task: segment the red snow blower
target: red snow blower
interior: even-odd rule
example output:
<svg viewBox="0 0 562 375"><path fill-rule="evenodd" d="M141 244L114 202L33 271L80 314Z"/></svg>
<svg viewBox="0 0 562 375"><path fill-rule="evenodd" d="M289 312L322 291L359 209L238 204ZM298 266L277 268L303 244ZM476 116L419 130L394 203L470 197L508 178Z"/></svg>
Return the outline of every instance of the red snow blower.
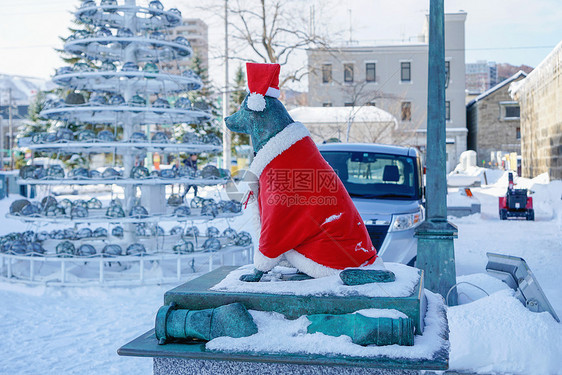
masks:
<svg viewBox="0 0 562 375"><path fill-rule="evenodd" d="M509 172L508 176L509 180L508 188L505 197L499 197L499 215L501 220L506 220L510 218L524 218L527 220L534 220L534 213L532 197L527 197L527 189L514 189L513 173Z"/></svg>

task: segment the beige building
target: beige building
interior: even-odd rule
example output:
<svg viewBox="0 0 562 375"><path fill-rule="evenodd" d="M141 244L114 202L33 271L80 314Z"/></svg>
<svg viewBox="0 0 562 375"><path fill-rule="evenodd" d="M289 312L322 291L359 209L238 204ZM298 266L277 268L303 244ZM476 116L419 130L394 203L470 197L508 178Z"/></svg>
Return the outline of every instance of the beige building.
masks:
<svg viewBox="0 0 562 375"><path fill-rule="evenodd" d="M551 179L562 179L562 42L560 42L550 54L524 79L511 85L512 97L520 103L521 111L521 136L522 176L531 178L543 173L548 173Z"/></svg>
<svg viewBox="0 0 562 375"><path fill-rule="evenodd" d="M503 154L513 152L520 154L521 148L520 111L519 104L511 98L509 91L510 84L524 79L526 75L522 70L486 91L467 104L467 123L468 133L467 148L477 152L477 163L481 166L483 161L487 164L496 158L490 155L499 151Z"/></svg>
<svg viewBox="0 0 562 375"><path fill-rule="evenodd" d="M352 46L333 49L307 49L309 69L310 73L308 83L308 102L310 106L375 106L392 114L398 121L398 131L403 131L409 138L409 144L417 147L424 153L426 142L427 84L428 70L428 21L426 16L426 24L416 43L379 46ZM458 162L461 154L466 148L465 63L465 21L467 16L465 12L445 14L446 95L447 169L452 170Z"/></svg>
<svg viewBox="0 0 562 375"><path fill-rule="evenodd" d="M361 107L297 107L288 112L294 120L301 122L307 127L316 143L322 143L337 139L342 142L361 143L391 143L393 137L393 133L397 128L398 123L395 117L389 113L379 108L371 106L365 106Z"/></svg>
<svg viewBox="0 0 562 375"><path fill-rule="evenodd" d="M204 69L208 70L208 26L203 20L195 18L184 18L181 25L169 30L170 38L172 40L179 36L185 37L191 44L193 51L193 57L198 56L201 60L201 64ZM178 74L189 68L192 59L183 59L181 60L176 60L165 63L162 68L174 74Z"/></svg>

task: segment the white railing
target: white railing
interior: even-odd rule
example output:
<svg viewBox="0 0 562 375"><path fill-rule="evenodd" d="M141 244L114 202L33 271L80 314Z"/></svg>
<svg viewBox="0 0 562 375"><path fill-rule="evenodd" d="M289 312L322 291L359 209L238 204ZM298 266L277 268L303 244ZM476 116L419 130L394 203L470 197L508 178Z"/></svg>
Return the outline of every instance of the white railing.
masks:
<svg viewBox="0 0 562 375"><path fill-rule="evenodd" d="M253 246L242 247L238 246L234 246L215 252L196 252L183 254L167 253L159 253L141 256L124 256L104 257L100 255L89 257L62 257L55 255L40 256L0 254L0 279L8 281L30 284L39 284L75 286L101 285L106 286L145 285L179 282L189 273L209 271L223 265L239 265L251 263L253 256Z"/></svg>

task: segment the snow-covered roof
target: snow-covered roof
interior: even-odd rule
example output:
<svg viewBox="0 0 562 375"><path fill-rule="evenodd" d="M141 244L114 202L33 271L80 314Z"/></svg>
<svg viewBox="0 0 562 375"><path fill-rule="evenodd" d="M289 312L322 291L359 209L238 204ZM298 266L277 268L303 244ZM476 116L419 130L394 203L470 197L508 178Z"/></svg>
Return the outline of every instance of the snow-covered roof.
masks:
<svg viewBox="0 0 562 375"><path fill-rule="evenodd" d="M520 77L527 77L527 74L523 71L521 70L516 73L510 77L494 86L488 90L484 92L468 103L467 106L468 107L472 105L498 90L514 81Z"/></svg>
<svg viewBox="0 0 562 375"><path fill-rule="evenodd" d="M38 91L52 88L53 84L52 83L41 78L20 76L4 74L0 74L0 90L5 92L9 89L11 89L12 100L18 103L25 104L29 104L31 97L35 95ZM7 95L2 95L2 103L7 105Z"/></svg>
<svg viewBox="0 0 562 375"><path fill-rule="evenodd" d="M364 106L360 107L297 107L288 112L294 120L304 123L347 123L351 118L354 123L361 122L369 123L380 122L396 122L396 118L391 114L375 106Z"/></svg>

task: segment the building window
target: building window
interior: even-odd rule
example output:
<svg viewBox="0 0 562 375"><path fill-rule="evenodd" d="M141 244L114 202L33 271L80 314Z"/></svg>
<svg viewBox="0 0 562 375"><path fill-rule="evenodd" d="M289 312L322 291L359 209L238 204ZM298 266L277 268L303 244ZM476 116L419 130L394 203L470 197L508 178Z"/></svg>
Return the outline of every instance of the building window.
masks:
<svg viewBox="0 0 562 375"><path fill-rule="evenodd" d="M374 63L366 63L366 81L369 82L375 82L376 80L376 64Z"/></svg>
<svg viewBox="0 0 562 375"><path fill-rule="evenodd" d="M411 121L411 102L402 102L401 105L401 120L404 121Z"/></svg>
<svg viewBox="0 0 562 375"><path fill-rule="evenodd" d="M401 82L410 82L411 80L411 63L409 62L401 62Z"/></svg>
<svg viewBox="0 0 562 375"><path fill-rule="evenodd" d="M375 107L376 106L376 102L374 101L370 101L372 102L368 102L364 105L367 106L371 106Z"/></svg>
<svg viewBox="0 0 562 375"><path fill-rule="evenodd" d="M322 83L330 83L332 80L332 65L330 64L323 64L322 67Z"/></svg>
<svg viewBox="0 0 562 375"><path fill-rule="evenodd" d="M445 61L445 88L448 88L450 77L450 61Z"/></svg>
<svg viewBox="0 0 562 375"><path fill-rule="evenodd" d="M321 105L324 107L332 107L332 103L330 102L326 102Z"/></svg>
<svg viewBox="0 0 562 375"><path fill-rule="evenodd" d="M450 101L446 101L445 104L445 113L446 121L450 121L451 120L450 111Z"/></svg>
<svg viewBox="0 0 562 375"><path fill-rule="evenodd" d="M517 102L500 102L500 115L501 119L506 120L516 120L520 118L520 108Z"/></svg>
<svg viewBox="0 0 562 375"><path fill-rule="evenodd" d="M351 63L346 63L348 64L344 64L344 82L349 83L354 81L354 65Z"/></svg>
<svg viewBox="0 0 562 375"><path fill-rule="evenodd" d="M517 127L516 130L516 139L521 139L521 132L520 127Z"/></svg>
<svg viewBox="0 0 562 375"><path fill-rule="evenodd" d="M344 103L344 106L347 107L353 107L354 105L354 103L352 102L348 102Z"/></svg>

